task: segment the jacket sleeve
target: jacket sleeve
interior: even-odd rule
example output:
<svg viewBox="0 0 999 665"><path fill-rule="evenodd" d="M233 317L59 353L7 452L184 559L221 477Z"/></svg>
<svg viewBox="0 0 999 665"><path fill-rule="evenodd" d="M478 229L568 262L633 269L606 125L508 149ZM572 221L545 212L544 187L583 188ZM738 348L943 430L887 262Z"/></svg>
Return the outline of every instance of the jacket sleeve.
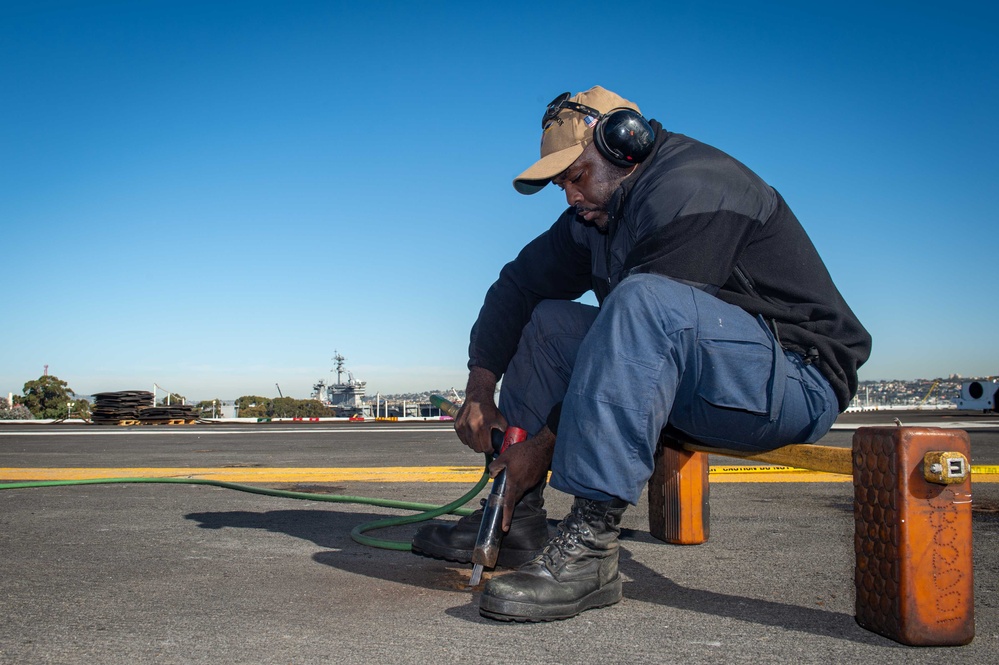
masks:
<svg viewBox="0 0 999 665"><path fill-rule="evenodd" d="M543 299L574 300L591 288L590 249L574 234L574 212L570 209L561 215L552 227L525 246L514 260L504 266L497 280L488 290L476 321L471 330L468 366L485 368L501 378L515 352L523 329L528 322L535 307Z"/></svg>

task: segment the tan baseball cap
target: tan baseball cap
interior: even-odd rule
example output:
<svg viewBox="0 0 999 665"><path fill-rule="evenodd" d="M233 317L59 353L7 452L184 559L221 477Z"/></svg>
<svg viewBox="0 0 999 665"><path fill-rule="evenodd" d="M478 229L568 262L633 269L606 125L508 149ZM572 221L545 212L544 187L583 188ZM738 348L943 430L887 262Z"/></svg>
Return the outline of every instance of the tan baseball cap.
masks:
<svg viewBox="0 0 999 665"><path fill-rule="evenodd" d="M556 176L564 171L580 156L587 145L593 141L593 132L599 116L594 117L586 112L567 108L558 111L558 102L568 101L595 110L601 115L618 108L630 108L640 113L639 106L597 85L588 90L566 99L564 95L553 101L546 110L540 150L541 158L513 180L513 185L519 193L527 195L540 191Z"/></svg>

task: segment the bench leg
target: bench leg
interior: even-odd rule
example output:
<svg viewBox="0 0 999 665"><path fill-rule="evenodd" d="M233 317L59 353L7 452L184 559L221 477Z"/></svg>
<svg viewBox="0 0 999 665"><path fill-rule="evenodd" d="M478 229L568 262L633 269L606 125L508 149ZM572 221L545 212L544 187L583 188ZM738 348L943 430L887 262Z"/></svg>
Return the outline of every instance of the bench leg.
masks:
<svg viewBox="0 0 999 665"><path fill-rule="evenodd" d="M959 468L970 460L970 443L966 432L950 429L907 427L866 427L858 429L853 439L855 534L856 621L863 627L906 645L929 646L950 646L968 644L974 636L971 488L970 469L965 468L963 477ZM925 479L943 450L952 452L957 459L951 462L952 469L941 469L944 475L955 468L958 473L944 481Z"/></svg>
<svg viewBox="0 0 999 665"><path fill-rule="evenodd" d="M659 440L655 457L655 469L649 481L649 526L651 535L669 544L692 545L704 543L709 537L709 506L708 453L685 451L677 440L662 434Z"/></svg>

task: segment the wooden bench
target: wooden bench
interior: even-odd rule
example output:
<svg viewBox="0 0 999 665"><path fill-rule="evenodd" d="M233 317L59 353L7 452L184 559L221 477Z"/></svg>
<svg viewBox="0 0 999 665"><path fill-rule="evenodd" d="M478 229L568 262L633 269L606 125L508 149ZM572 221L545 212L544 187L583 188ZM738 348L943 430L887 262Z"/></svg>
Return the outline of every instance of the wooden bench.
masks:
<svg viewBox="0 0 999 665"><path fill-rule="evenodd" d="M649 482L649 523L651 535L671 544L696 545L709 539L709 454L717 454L805 469L852 475L854 488L856 620L862 627L908 645L943 646L968 644L974 637L970 457L970 442L966 432L952 429L905 427L863 427L854 433L852 449L805 444L791 445L768 452L751 454L712 448L675 438L664 432L658 444L655 470Z"/></svg>

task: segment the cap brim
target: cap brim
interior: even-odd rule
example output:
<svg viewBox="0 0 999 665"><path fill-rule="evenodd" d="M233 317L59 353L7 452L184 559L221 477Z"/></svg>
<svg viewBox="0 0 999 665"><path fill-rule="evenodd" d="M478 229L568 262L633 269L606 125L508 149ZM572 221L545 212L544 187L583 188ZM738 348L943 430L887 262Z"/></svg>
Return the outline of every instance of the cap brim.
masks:
<svg viewBox="0 0 999 665"><path fill-rule="evenodd" d="M513 186L519 193L527 195L536 193L545 187L553 178L567 169L583 152L585 147L582 143L578 143L562 150L550 154L537 161L530 167L513 180Z"/></svg>

